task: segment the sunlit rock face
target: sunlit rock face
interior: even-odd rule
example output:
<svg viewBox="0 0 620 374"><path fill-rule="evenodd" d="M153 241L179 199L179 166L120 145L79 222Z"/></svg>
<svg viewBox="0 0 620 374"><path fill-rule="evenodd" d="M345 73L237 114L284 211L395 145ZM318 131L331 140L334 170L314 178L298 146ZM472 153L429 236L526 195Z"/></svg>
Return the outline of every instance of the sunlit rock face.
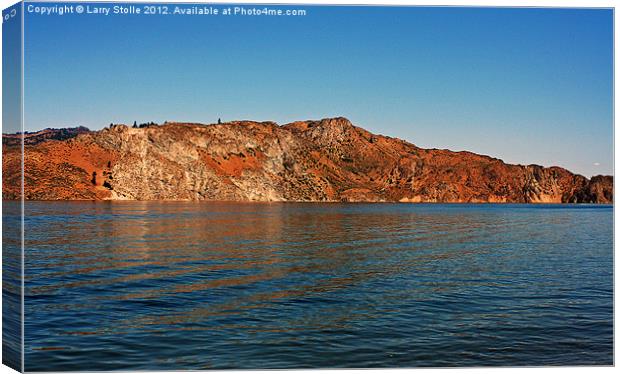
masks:
<svg viewBox="0 0 620 374"><path fill-rule="evenodd" d="M272 122L237 121L220 124L167 123L136 128L123 125L113 125L100 131L90 132L85 129L44 130L41 134L28 134L25 146L24 194L27 199L50 200L219 200L242 201L297 201L511 203L613 203L613 177L596 175L591 180L558 167L510 165L498 159L473 153L421 148L399 139L374 134L355 126L346 118L330 118L316 121L300 121L280 126ZM3 135L3 197L10 200L20 195L14 182L19 176L21 160L19 135Z"/></svg>

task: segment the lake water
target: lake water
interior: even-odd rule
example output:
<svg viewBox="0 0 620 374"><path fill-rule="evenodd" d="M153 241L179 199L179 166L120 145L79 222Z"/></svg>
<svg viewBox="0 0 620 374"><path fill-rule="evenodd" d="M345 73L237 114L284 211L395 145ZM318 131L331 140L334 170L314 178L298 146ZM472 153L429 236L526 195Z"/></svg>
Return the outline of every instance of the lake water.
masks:
<svg viewBox="0 0 620 374"><path fill-rule="evenodd" d="M25 366L28 371L162 369L473 366L613 365L613 210L611 206L525 205L459 205L136 202L26 202Z"/></svg>

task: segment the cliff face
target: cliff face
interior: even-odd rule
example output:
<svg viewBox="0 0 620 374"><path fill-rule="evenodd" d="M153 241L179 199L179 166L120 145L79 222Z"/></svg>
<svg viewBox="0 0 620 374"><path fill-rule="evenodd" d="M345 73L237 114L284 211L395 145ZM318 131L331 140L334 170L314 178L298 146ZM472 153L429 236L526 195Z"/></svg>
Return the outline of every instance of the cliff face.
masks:
<svg viewBox="0 0 620 374"><path fill-rule="evenodd" d="M274 123L244 121L213 125L175 123L139 128L118 125L95 132L81 131L72 138L57 140L52 137L25 145L25 195L27 199L55 200L59 199L218 200L285 201L388 201L423 202L613 203L613 179L609 176L597 176L590 180L558 167L509 165L497 159L468 152L423 149L401 140L373 134L353 125L343 117L316 121L302 121L280 126ZM14 187L20 164L19 145L3 141L3 197L10 199L20 195Z"/></svg>

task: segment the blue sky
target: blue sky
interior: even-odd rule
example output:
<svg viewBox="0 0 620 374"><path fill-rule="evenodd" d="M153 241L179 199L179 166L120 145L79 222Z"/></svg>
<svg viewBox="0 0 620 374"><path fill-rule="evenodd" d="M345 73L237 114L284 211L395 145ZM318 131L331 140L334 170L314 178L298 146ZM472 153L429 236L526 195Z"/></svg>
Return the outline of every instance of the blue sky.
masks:
<svg viewBox="0 0 620 374"><path fill-rule="evenodd" d="M111 16L83 15L45 16L26 13L25 40L25 92L26 130L83 125L95 130L113 123L180 121L209 122L240 119L269 120L284 123L296 120L343 116L373 132L399 137L423 147L462 150L491 155L510 163L556 165L587 176L613 173L613 12L602 9L451 8L393 7L324 7L294 6L308 10L304 17L228 16Z"/></svg>
<svg viewBox="0 0 620 374"><path fill-rule="evenodd" d="M2 80L3 90L2 103L3 107L2 112L2 127L3 133L15 133L21 131L21 69L21 30L22 24L21 19L18 15L21 10L20 5L17 4L3 10L2 14L3 18L7 17L7 20L3 22L2 39L2 51L3 55L2 74L3 78Z"/></svg>

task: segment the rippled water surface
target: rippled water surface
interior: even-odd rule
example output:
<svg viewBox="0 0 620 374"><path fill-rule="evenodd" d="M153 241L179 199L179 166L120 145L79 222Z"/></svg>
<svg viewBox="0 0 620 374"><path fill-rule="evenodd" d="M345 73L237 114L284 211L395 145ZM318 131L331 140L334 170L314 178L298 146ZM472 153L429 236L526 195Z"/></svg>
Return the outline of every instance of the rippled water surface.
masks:
<svg viewBox="0 0 620 374"><path fill-rule="evenodd" d="M27 202L26 207L27 246L26 250L25 331L26 371L137 369L283 368L322 367L378 367L612 364L613 211L611 206L341 204L291 204L159 202Z"/></svg>

